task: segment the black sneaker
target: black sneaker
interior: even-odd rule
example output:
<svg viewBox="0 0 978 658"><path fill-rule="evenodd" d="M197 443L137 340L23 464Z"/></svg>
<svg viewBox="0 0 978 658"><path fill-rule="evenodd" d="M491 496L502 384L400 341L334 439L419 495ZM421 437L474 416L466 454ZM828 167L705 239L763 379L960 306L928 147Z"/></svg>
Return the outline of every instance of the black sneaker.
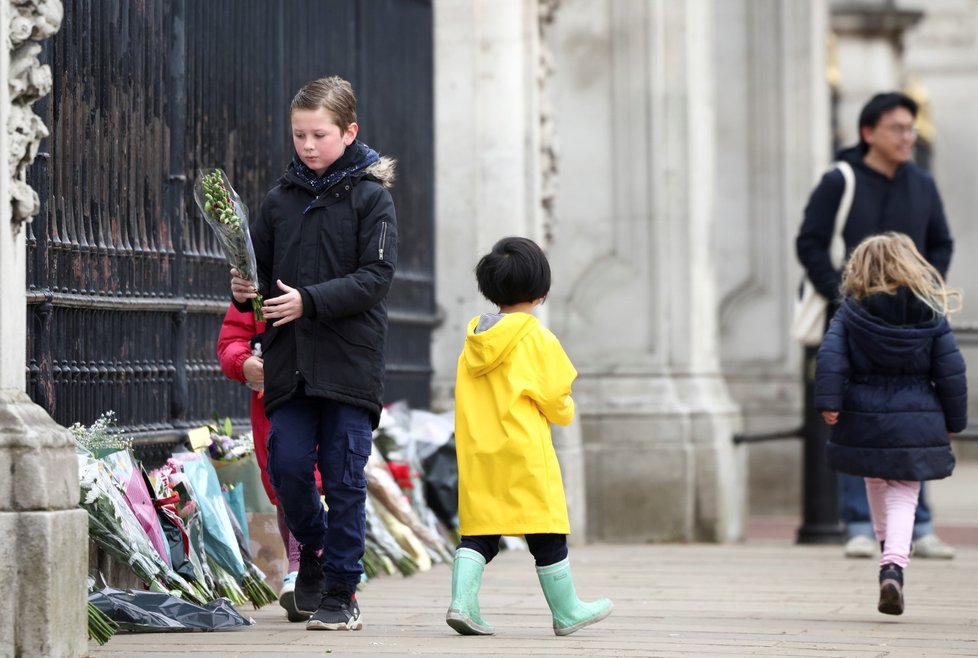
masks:
<svg viewBox="0 0 978 658"><path fill-rule="evenodd" d="M323 592L325 585L325 580L323 572L323 558L321 554L321 549L314 549L310 547L302 546L300 550L300 560L298 574L294 589L294 607L299 612L311 615L318 609L323 596Z"/></svg>
<svg viewBox="0 0 978 658"><path fill-rule="evenodd" d="M307 630L362 630L362 622L358 605L355 594L343 586L333 586L323 597L318 609L308 621L306 626Z"/></svg>
<svg viewBox="0 0 978 658"><path fill-rule="evenodd" d="M903 582L903 569L897 565L889 563L881 567L879 576L880 586L880 597L878 605L878 611L885 614L896 615L901 615L904 611Z"/></svg>

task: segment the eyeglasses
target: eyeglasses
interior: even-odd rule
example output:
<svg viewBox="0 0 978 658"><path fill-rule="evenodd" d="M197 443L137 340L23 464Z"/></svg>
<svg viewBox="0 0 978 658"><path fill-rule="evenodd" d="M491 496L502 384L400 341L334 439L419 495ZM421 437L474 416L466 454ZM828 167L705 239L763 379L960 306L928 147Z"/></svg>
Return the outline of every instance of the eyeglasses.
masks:
<svg viewBox="0 0 978 658"><path fill-rule="evenodd" d="M902 137L907 136L912 137L916 137L918 133L917 128L912 125L904 125L892 124L885 126L879 126L880 129L888 132L898 137Z"/></svg>

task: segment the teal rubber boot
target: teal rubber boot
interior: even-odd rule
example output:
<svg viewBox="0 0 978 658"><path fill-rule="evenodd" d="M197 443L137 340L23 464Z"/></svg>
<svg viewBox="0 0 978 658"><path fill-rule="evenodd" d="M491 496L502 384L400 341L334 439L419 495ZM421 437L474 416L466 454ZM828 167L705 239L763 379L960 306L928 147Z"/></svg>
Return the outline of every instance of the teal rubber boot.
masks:
<svg viewBox="0 0 978 658"><path fill-rule="evenodd" d="M612 612L613 604L609 599L602 599L592 602L583 602L577 597L570 568L569 557L555 564L536 568L540 583L553 616L553 626L555 634L559 636L568 635L582 628L605 619Z"/></svg>
<svg viewBox="0 0 978 658"><path fill-rule="evenodd" d="M456 551L453 569L452 586L452 601L445 620L454 630L463 635L494 635L494 628L482 619L478 599L478 595L486 562L482 555L472 549L460 548Z"/></svg>

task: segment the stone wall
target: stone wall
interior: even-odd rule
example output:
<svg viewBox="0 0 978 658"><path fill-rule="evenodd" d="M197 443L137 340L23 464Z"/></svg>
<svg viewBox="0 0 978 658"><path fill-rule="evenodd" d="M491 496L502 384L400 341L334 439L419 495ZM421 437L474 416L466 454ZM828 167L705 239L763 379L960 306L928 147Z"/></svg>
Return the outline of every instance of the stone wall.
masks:
<svg viewBox="0 0 978 658"><path fill-rule="evenodd" d="M712 243L717 273L719 328L723 370L733 396L742 407L747 432L789 429L802 425L801 349L788 336L792 297L803 274L795 256L794 241L810 191L830 161L829 104L826 60L827 8L825 2L795 2L791 0L732 0L717 4L717 197L716 231ZM751 515L799 515L801 507L802 444L797 438L749 445L749 483Z"/></svg>
<svg viewBox="0 0 978 658"><path fill-rule="evenodd" d="M517 0L495 3L460 0L435 0L436 243L436 287L438 310L442 323L433 334L433 406L437 409L451 409L456 363L463 344L466 324L473 316L493 309L477 290L473 267L500 237L523 234L549 249L559 227L553 218L552 204L556 177L556 135L546 90L553 63L542 35L560 4L553 1ZM568 428L555 428L554 439L562 469L574 541L586 537L585 492L580 427L576 424ZM546 324L552 304L545 304L536 315Z"/></svg>
<svg viewBox="0 0 978 658"><path fill-rule="evenodd" d="M828 158L827 93L824 75L825 3L778 0L755 2L508 2L488 4L444 0L435 4L438 161L438 302L444 322L435 335L436 400L448 407L466 320L488 307L477 294L471 271L477 259L500 236L519 232L547 246L555 283L543 314L582 373L574 391L578 404L589 537L612 540L732 540L743 536L746 507L746 451L734 448L730 438L739 428L768 429L799 421L800 353L787 339L791 287L801 273L794 261L792 242L806 195ZM797 478L783 477L785 463L800 473L797 444L755 450L774 465L765 474L798 512Z"/></svg>
<svg viewBox="0 0 978 658"><path fill-rule="evenodd" d="M582 372L576 390L581 413L585 455L589 527L594 538L619 541L730 541L744 536L744 453L732 447L731 436L740 426L739 409L730 397L719 363L714 263L710 251L715 215L716 112L714 2L562 2L552 29L556 68L553 82L560 149L559 186L555 207L557 238L554 243L555 285L551 298L553 325Z"/></svg>
<svg viewBox="0 0 978 658"><path fill-rule="evenodd" d="M944 202L944 207L955 242L955 252L948 275L949 284L964 291L964 307L962 313L953 319L956 324L978 325L978 261L969 257L978 244L978 224L973 220L978 206L978 187L975 183L975 160L978 153L978 125L974 110L978 96L978 3L955 0L931 0L913 3L902 0L897 4L926 9L922 19L907 31L903 39L905 83L922 93L932 141L931 167ZM955 448L960 458L978 459L978 443L963 442ZM963 350L970 372L978 372L978 349L972 344ZM978 411L978 390L973 386L970 405L973 419Z"/></svg>
<svg viewBox="0 0 978 658"><path fill-rule="evenodd" d="M38 64L39 42L55 33L60 26L62 6L58 0L0 0L0 82L0 160L0 309L0 446L0 536L5 537L0 547L0 622L5 630L0 636L0 656L78 656L87 653L86 567L87 563L87 514L77 508L79 492L77 463L70 435L25 395L25 224L37 211L37 196L26 184L26 173L47 131L30 107L34 100L50 91L50 70Z"/></svg>

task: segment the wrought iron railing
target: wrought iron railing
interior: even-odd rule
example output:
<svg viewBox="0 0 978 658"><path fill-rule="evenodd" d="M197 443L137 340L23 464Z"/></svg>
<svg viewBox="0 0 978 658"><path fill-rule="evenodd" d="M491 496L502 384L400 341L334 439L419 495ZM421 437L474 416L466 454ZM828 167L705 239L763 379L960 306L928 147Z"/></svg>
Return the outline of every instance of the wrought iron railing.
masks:
<svg viewBox="0 0 978 658"><path fill-rule="evenodd" d="M28 230L28 281L27 390L60 424L91 423L102 411L115 410L121 427L147 454L181 440L186 429L209 421L215 412L248 425L248 390L224 378L216 362L216 338L228 301L228 269L221 250L195 208L190 187L199 167L221 166L254 213L290 158L287 109L293 93L305 81L331 73L349 78L359 92L361 137L401 163L394 195L400 224L399 271L389 299L388 399L407 398L415 407L429 404L430 332L434 322L432 28L431 3L414 0L381 0L366 9L362 3L336 3L326 13L316 0L229 0L134 3L123 0L84 0L66 4L62 30L46 43L42 57L53 71L53 92L34 106L51 131L30 174L42 210Z"/></svg>

